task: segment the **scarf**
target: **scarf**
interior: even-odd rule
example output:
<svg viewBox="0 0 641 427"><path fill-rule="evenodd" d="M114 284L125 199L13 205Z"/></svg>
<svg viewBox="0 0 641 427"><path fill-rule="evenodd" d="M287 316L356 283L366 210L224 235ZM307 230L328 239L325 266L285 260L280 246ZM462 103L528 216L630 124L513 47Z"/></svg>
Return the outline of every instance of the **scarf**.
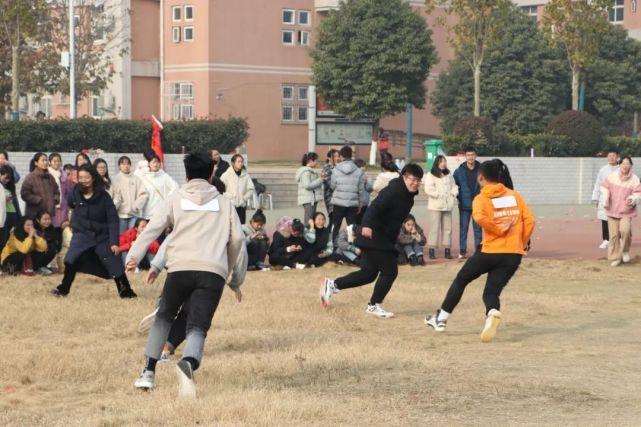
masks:
<svg viewBox="0 0 641 427"><path fill-rule="evenodd" d="M631 178L632 174L632 170L629 171L627 175L623 174L620 168L618 171L619 177L622 182L628 181Z"/></svg>

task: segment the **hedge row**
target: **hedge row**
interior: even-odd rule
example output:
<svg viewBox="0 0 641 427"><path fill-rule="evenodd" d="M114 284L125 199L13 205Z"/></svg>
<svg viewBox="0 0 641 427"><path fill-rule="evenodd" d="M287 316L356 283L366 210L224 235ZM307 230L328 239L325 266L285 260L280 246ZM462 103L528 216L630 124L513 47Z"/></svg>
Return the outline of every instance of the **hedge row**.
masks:
<svg viewBox="0 0 641 427"><path fill-rule="evenodd" d="M0 148L7 151L62 151L67 152L93 148L111 152L141 152L149 148L151 136L151 123L142 121L77 119L79 120L23 121L15 122L10 121L0 122ZM236 118L177 122L166 122L162 133L163 149L165 153L181 153L183 145L186 151L217 149L223 153L229 153L247 140L249 127L246 119Z"/></svg>

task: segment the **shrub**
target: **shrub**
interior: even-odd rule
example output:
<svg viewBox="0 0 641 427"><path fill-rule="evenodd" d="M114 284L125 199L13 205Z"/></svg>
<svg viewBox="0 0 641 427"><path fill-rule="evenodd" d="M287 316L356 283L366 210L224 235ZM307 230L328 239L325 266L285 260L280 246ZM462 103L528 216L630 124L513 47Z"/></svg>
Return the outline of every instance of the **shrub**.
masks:
<svg viewBox="0 0 641 427"><path fill-rule="evenodd" d="M573 145L572 150L575 156L593 156L600 150L604 142L604 132L601 124L595 117L588 113L579 111L567 111L554 116L547 125L547 133L555 135L563 135L567 136Z"/></svg>
<svg viewBox="0 0 641 427"><path fill-rule="evenodd" d="M509 142L505 143L513 148L514 155L519 156L530 156L530 150L534 148L534 153L536 157L575 157L577 149L576 144L568 137L564 135L545 134L515 135L510 135L505 139Z"/></svg>
<svg viewBox="0 0 641 427"><path fill-rule="evenodd" d="M460 150L466 146L471 145L475 147L480 155L492 155L497 154L500 149L500 144L494 130L493 122L489 119L484 117L467 116L459 119L453 128L453 136L456 140L456 144L460 144L458 148Z"/></svg>
<svg viewBox="0 0 641 427"><path fill-rule="evenodd" d="M61 120L40 121L0 122L0 148L9 151L52 151L75 152L88 148L99 148L108 152L142 152L149 149L151 137L151 123L143 121L103 120L84 119L72 120ZM163 149L166 153L180 153L183 146L189 151L216 149L223 153L229 153L244 142L248 136L248 125L245 119L237 118L204 120L164 123L164 129L162 133Z"/></svg>
<svg viewBox="0 0 641 427"><path fill-rule="evenodd" d="M605 138L605 143L598 154L605 156L608 149L612 147L619 149L622 155L628 155L634 157L641 156L641 137L633 138L625 136L614 136Z"/></svg>

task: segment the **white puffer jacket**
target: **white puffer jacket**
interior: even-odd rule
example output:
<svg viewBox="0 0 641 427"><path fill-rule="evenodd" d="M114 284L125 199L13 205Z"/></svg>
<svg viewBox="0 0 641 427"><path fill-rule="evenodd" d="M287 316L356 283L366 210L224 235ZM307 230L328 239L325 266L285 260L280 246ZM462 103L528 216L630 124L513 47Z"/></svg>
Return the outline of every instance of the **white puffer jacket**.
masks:
<svg viewBox="0 0 641 427"><path fill-rule="evenodd" d="M225 184L226 188L224 195L231 200L235 207L247 207L248 203L253 197L255 192L255 188L251 178L245 169L242 170L240 176L236 174L236 172L233 167L229 167L223 174L220 179Z"/></svg>
<svg viewBox="0 0 641 427"><path fill-rule="evenodd" d="M179 188L178 184L165 172L162 170L155 172L149 171L140 175L139 175L148 193L148 199L144 207L142 214L142 218L150 219L155 211L158 205Z"/></svg>
<svg viewBox="0 0 641 427"><path fill-rule="evenodd" d="M425 180L425 191L428 196L428 210L441 211L451 211L457 204L458 188L451 174L444 175L440 178L435 176L431 173L427 173Z"/></svg>

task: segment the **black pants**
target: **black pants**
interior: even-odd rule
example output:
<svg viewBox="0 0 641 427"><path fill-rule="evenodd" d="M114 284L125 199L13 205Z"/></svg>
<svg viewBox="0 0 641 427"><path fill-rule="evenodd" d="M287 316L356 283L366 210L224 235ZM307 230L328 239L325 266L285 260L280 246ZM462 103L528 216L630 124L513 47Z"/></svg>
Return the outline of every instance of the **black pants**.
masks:
<svg viewBox="0 0 641 427"><path fill-rule="evenodd" d="M334 205L332 215L332 240L334 244L334 247L337 247L337 240L340 229L344 218L348 225L357 224L357 219L358 207L346 207Z"/></svg>
<svg viewBox="0 0 641 427"><path fill-rule="evenodd" d="M483 300L486 308L486 314L492 309L500 310L500 295L503 289L508 283L518 269L522 259L522 255L518 254L488 254L477 251L472 257L468 259L457 275L454 281L450 287L441 307L445 312L452 313L459 302L467 285L481 276L486 273L488 274L483 296Z"/></svg>
<svg viewBox="0 0 641 427"><path fill-rule="evenodd" d="M46 267L56 257L56 253L55 249L49 249L45 252L32 252L33 270L35 271L42 267Z"/></svg>
<svg viewBox="0 0 641 427"><path fill-rule="evenodd" d="M9 238L11 229L18 224L19 220L17 213L12 212L6 214L6 218L4 226L0 230L0 248L4 248ZM8 202L11 203L13 202Z"/></svg>
<svg viewBox="0 0 641 427"><path fill-rule="evenodd" d="M100 262L100 260L92 250L87 250L79 256L75 263L65 263L65 268L63 278L61 283L57 288L60 293L64 295L68 294L81 265L88 262ZM130 284L126 275L127 274L122 274L121 276L114 278L119 295L125 289L130 289Z"/></svg>
<svg viewBox="0 0 641 427"><path fill-rule="evenodd" d="M277 256L279 255L270 256L269 262L273 266L286 266L292 268L294 268L296 264L308 264L312 256L311 250L307 248L303 248L303 250L298 252L292 253L285 255Z"/></svg>
<svg viewBox="0 0 641 427"><path fill-rule="evenodd" d="M240 220L241 224L245 224L246 220L246 208L244 207L236 207L236 210Z"/></svg>
<svg viewBox="0 0 641 427"><path fill-rule="evenodd" d="M610 240L609 231L608 221L607 220L603 220L601 221L602 229L602 236L604 241L608 241Z"/></svg>
<svg viewBox="0 0 641 427"><path fill-rule="evenodd" d="M359 225L361 225L367 209L367 205L363 207L362 206L356 217L356 223Z"/></svg>
<svg viewBox="0 0 641 427"><path fill-rule="evenodd" d="M15 252L6 258L2 264L2 271L9 274L20 274L23 269L23 265L26 255L20 252Z"/></svg>
<svg viewBox="0 0 641 427"><path fill-rule="evenodd" d="M360 270L349 274L335 280L336 287L341 290L362 286L376 281L371 299L370 304L382 303L392 286L398 274L397 256L393 252L368 249L364 249L361 258L361 266Z"/></svg>
<svg viewBox="0 0 641 427"><path fill-rule="evenodd" d="M262 263L264 262L269 248L269 243L265 240L254 239L250 241L247 245L248 257L248 266L256 266L259 262Z"/></svg>
<svg viewBox="0 0 641 427"><path fill-rule="evenodd" d="M201 271L179 271L168 274L163 290L158 310L156 316L173 323L183 305L184 329L185 335L194 328L198 329L206 335L211 326L212 319L220 301L223 292L225 281L222 277L214 273Z"/></svg>

